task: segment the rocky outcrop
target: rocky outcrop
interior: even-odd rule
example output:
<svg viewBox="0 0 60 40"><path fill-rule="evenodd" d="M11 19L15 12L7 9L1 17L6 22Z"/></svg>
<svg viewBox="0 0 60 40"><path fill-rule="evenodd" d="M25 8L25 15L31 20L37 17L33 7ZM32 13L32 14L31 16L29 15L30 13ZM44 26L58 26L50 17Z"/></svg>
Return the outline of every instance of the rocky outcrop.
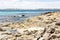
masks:
<svg viewBox="0 0 60 40"><path fill-rule="evenodd" d="M60 40L60 12L52 12L50 13L49 11L49 13L38 16L31 18L30 18L23 22L14 22L4 23L0 23L0 40Z"/></svg>

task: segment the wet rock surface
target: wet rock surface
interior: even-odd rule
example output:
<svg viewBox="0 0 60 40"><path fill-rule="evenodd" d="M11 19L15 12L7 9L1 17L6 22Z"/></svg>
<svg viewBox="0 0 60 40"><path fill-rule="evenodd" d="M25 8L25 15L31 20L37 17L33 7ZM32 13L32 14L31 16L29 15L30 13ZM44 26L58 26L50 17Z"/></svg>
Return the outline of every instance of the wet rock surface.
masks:
<svg viewBox="0 0 60 40"><path fill-rule="evenodd" d="M31 18L30 18L23 22L10 22L4 23L0 23L0 40L60 40L60 12L56 12L52 13L54 12L50 13L49 11L49 13L39 16L38 16Z"/></svg>

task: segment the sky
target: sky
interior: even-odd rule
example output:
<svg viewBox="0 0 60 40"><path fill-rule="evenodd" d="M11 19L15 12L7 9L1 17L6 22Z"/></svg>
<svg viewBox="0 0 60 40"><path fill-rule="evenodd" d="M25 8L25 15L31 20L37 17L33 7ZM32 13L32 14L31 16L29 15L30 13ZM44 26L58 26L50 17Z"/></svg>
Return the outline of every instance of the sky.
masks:
<svg viewBox="0 0 60 40"><path fill-rule="evenodd" d="M58 9L60 9L60 0L0 0L0 9L17 9L15 8L20 9L42 9L40 8L47 9L55 9L53 8Z"/></svg>

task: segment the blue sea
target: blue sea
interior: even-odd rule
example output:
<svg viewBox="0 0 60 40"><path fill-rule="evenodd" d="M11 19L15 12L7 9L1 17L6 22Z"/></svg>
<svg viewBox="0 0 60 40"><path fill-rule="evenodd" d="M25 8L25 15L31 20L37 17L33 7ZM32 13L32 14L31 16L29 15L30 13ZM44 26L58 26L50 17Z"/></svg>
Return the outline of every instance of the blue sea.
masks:
<svg viewBox="0 0 60 40"><path fill-rule="evenodd" d="M55 12L60 11L59 9L43 9L45 10L42 9L40 10L0 10L0 22L10 22L10 21L14 22L18 21L16 22L21 21L22 21L26 19L27 18L34 17L32 16L37 16L43 14L47 12ZM23 15L24 15L24 17L20 16ZM11 16L11 17L10 18L10 16ZM14 17L15 16L17 17Z"/></svg>
<svg viewBox="0 0 60 40"><path fill-rule="evenodd" d="M34 15L47 12L53 12L60 11L59 9L43 9L45 10L42 9L40 10L0 10L0 16L3 15L12 15L21 14L19 15L25 14L29 14L33 15L34 13Z"/></svg>

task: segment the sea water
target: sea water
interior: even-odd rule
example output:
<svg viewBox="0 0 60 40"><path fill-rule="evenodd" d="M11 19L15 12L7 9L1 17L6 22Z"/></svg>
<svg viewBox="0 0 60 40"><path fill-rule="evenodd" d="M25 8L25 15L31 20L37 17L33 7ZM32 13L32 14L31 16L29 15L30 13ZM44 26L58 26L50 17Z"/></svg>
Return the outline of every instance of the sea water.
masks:
<svg viewBox="0 0 60 40"><path fill-rule="evenodd" d="M21 14L19 15L26 14L32 14L33 15L34 14L35 15L39 13L39 14L42 13L49 12L53 12L60 11L60 10L51 9L49 10L45 9L47 10L43 9L45 10L41 9L43 10L0 10L0 16L3 15L10 15Z"/></svg>
<svg viewBox="0 0 60 40"><path fill-rule="evenodd" d="M22 21L26 19L27 18L40 15L41 14L48 12L55 12L60 11L60 10L58 10L52 9L54 10L51 9L49 10L0 10L0 22L5 22L9 21L7 22L11 21L15 21L13 22L18 21ZM24 17L23 17L20 15L24 15ZM8 16L9 16L9 17L8 18ZM11 17L10 18L10 16L11 16ZM18 17L15 17L16 16Z"/></svg>

